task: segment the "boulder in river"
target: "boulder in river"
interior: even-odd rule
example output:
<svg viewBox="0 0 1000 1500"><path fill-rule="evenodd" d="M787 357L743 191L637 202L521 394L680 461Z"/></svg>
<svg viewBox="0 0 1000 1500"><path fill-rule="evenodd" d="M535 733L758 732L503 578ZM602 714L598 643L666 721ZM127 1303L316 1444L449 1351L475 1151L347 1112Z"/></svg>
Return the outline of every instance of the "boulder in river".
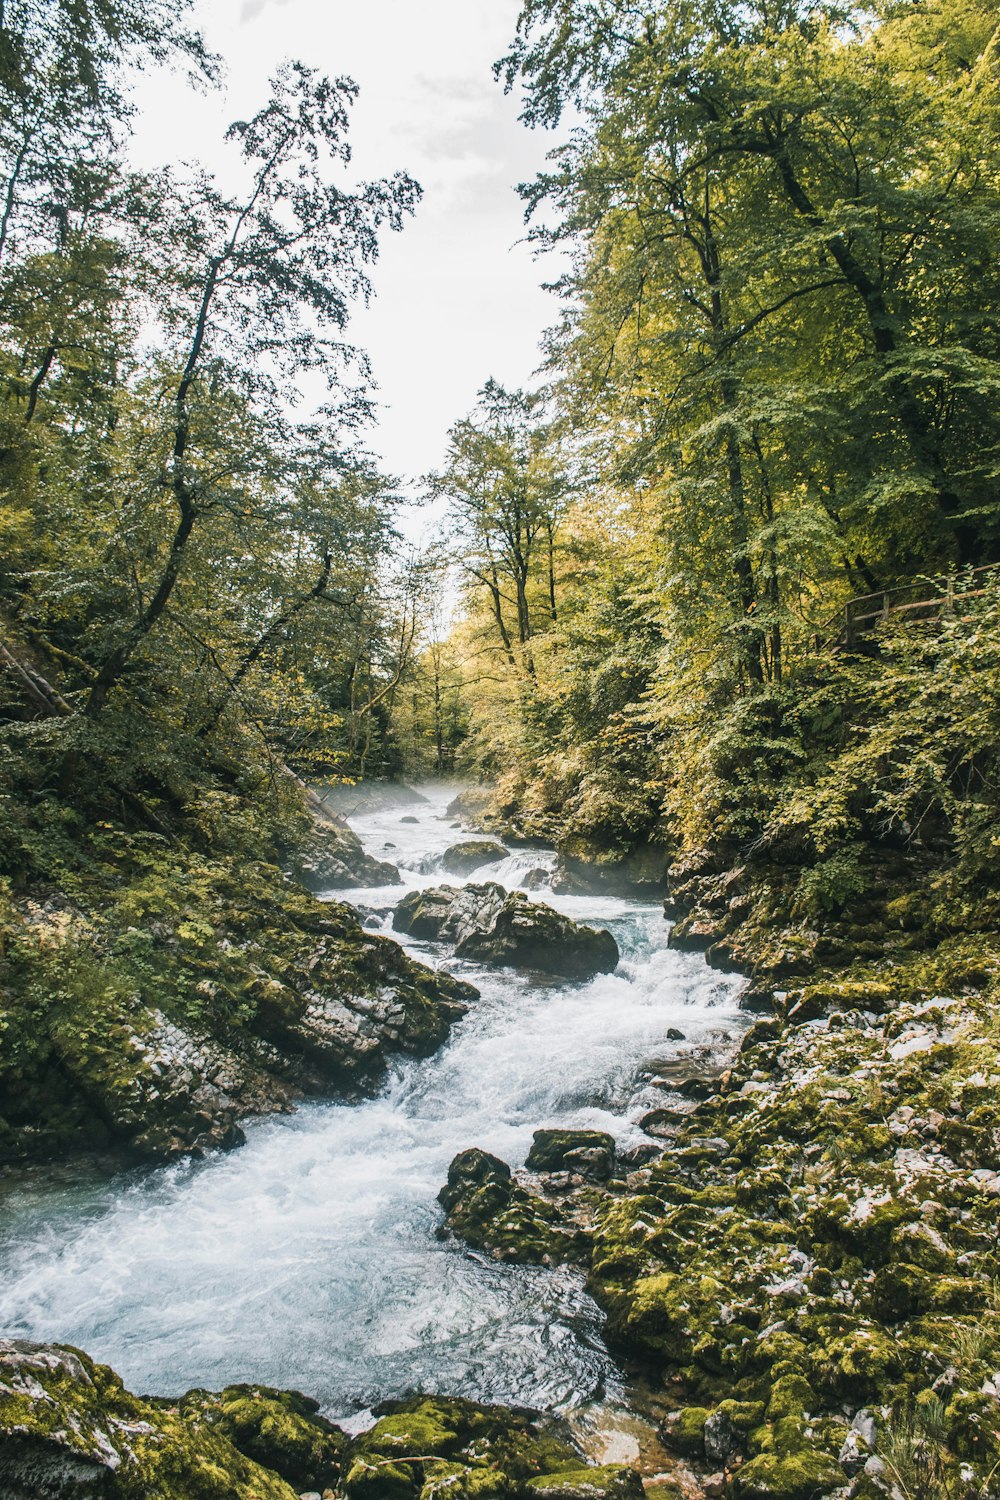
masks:
<svg viewBox="0 0 1000 1500"><path fill-rule="evenodd" d="M461 888L448 885L410 892L397 904L392 925L395 930L424 940L450 942L457 945L467 936L480 929L488 929L499 913L507 897L506 890L494 881L481 884L471 884Z"/></svg>
<svg viewBox="0 0 1000 1500"><path fill-rule="evenodd" d="M559 1172L568 1171L600 1181L608 1178L613 1171L615 1156L615 1139L607 1132L583 1129L544 1128L535 1131L526 1164L530 1170L542 1172Z"/></svg>
<svg viewBox="0 0 1000 1500"><path fill-rule="evenodd" d="M446 850L441 860L442 868L448 873L458 875L468 874L485 865L494 863L506 857L509 851L501 844L492 840L470 839L455 843Z"/></svg>
<svg viewBox="0 0 1000 1500"><path fill-rule="evenodd" d="M586 1261L589 1254L589 1236L580 1226L567 1224L565 1214L537 1194L528 1191L515 1180L507 1163L480 1148L470 1148L456 1155L449 1168L447 1183L437 1195L446 1212L446 1227L473 1247L490 1251L498 1259L521 1263L546 1263L550 1261Z"/></svg>
<svg viewBox="0 0 1000 1500"><path fill-rule="evenodd" d="M508 893L494 882L460 888L445 886L410 893L398 905L392 921L394 929L425 939L454 942L457 957L540 971L572 979L586 979L615 968L621 955L610 932L576 923L544 904L532 902L521 892Z"/></svg>

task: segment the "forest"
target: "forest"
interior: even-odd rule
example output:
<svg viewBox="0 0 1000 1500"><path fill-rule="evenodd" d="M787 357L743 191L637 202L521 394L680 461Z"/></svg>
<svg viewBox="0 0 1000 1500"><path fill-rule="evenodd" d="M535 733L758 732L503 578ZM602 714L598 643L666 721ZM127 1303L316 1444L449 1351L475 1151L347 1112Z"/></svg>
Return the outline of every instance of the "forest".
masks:
<svg viewBox="0 0 1000 1500"><path fill-rule="evenodd" d="M0 31L0 1157L0 1173L112 1150L162 1165L241 1145L243 1120L331 1094L356 1100L383 1086L397 1052L427 1060L476 1001L465 970L376 936L370 908L325 897L396 881L329 806L369 788L462 783L449 811L510 849L554 849L557 893L665 903L671 950L744 978L742 1042L687 1118L654 1120L663 1158L636 1159L618 1188L579 1180L560 1209L491 1155L454 1172L442 1199L450 1232L502 1263L577 1265L608 1322L608 1346L660 1396L659 1437L681 1467L641 1471L650 1500L991 1500L1000 1494L1000 1102L1000 8L991 0L524 0L492 86L516 97L525 128L553 134L545 171L519 187L527 236L557 273L536 380L514 389L490 372L419 489L423 541L413 544L412 498L370 449L379 373L352 340L351 318L377 287L378 250L417 213L422 188L406 171L359 182L350 161L355 83L291 61L225 139L238 191L194 165L140 172L129 155L136 75L169 66L177 88L217 89L223 68L182 7L156 0L1 0ZM126 1391L100 1397L116 1420L153 1423L165 1446L79 1491L54 1459L24 1460L59 1443L0 1397L0 1494L275 1498L330 1490L351 1500L440 1500L439 1461L461 1500L637 1500L610 1460L588 1481L534 1429L482 1427L493 1407L409 1408L415 1457L348 1439L286 1391L228 1385L158 1416ZM310 1454L283 1470L265 1425ZM349 1019L317 1017L315 992L333 994Z"/></svg>

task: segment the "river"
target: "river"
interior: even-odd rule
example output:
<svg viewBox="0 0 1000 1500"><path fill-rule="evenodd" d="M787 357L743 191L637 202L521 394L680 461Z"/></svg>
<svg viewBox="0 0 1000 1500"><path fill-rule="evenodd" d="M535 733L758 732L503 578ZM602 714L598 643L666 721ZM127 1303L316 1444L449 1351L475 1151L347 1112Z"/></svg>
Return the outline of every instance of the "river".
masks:
<svg viewBox="0 0 1000 1500"><path fill-rule="evenodd" d="M303 1390L319 1398L328 1415L358 1427L378 1400L420 1389L573 1412L597 1401L612 1409L625 1400L619 1377L601 1339L601 1316L575 1270L501 1266L434 1236L443 1216L435 1199L455 1152L476 1145L521 1165L536 1127L557 1123L611 1130L623 1145L644 1139L636 1120L663 1097L649 1083L649 1063L738 1031L740 980L711 971L699 955L671 952L659 903L554 894L546 887L536 895L572 917L612 929L623 955L616 972L583 984L557 983L453 960L445 948L403 939L406 948L428 963L448 965L479 988L482 996L434 1058L397 1060L379 1096L359 1104L311 1102L292 1114L248 1123L246 1146L230 1155L109 1175L66 1167L17 1175L0 1202L0 1329L7 1335L72 1343L114 1366L133 1390L165 1394L248 1379ZM399 865L405 889L442 882L440 855L462 834L445 811L450 789L423 788L422 800L383 806L350 819L369 852ZM555 867L551 853L523 849L471 876L516 887L529 869ZM339 892L387 930L400 887ZM684 1041L665 1039L670 1028L684 1032Z"/></svg>

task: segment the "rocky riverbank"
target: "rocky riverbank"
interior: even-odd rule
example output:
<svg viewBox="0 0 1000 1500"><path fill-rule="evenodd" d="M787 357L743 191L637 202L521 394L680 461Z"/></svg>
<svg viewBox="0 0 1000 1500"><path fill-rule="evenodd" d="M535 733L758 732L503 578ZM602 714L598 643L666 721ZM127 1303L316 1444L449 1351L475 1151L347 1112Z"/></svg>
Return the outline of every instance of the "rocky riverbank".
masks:
<svg viewBox="0 0 1000 1500"><path fill-rule="evenodd" d="M340 1496L355 1500L641 1500L642 1488L636 1472L625 1466L588 1467L561 1423L533 1414L447 1398L418 1396L384 1404L370 1430L353 1439L320 1415L317 1403L299 1393L246 1384L215 1393L195 1389L175 1401L132 1396L112 1370L70 1347L0 1340L0 1493L8 1500L74 1500L83 1495L118 1500L287 1500Z"/></svg>
<svg viewBox="0 0 1000 1500"><path fill-rule="evenodd" d="M675 946L707 947L710 961L749 974L745 1005L761 1014L732 1058L705 1059L692 1049L653 1079L663 1101L642 1120L650 1139L622 1153L603 1131L539 1130L523 1171L469 1144L455 1159L441 1194L448 1232L499 1261L578 1265L606 1315L609 1345L666 1409L659 1435L684 1468L647 1480L656 1500L694 1495L750 1500L995 1500L1000 1493L1000 1264L996 1234L1000 1195L1000 952L986 933L943 935L912 916L920 907L907 868L887 878L878 904L797 920L794 899L807 867L758 856L739 865L718 851L673 859L667 900ZM156 954L178 1026L194 1025L185 1004L199 952L246 984L262 972L294 1008L296 1051L270 1075L286 1089L370 1087L389 1048L429 1049L464 1003L463 995L360 927L344 907L317 903L269 867L244 867L239 888L215 866L209 886L192 881L184 912L159 900ZM405 1414L408 1426L381 1449L310 1431L328 1469L284 1467L252 1437L316 1415L304 1397L243 1388L166 1403L139 1403L84 1361L82 1367L118 1432L150 1429L154 1461L183 1476L167 1494L288 1495L288 1486L392 1500L438 1500L438 1491L566 1500L634 1492L636 1475L617 1469L579 1473L580 1455L564 1450L550 1474L481 1455L476 1423L510 1423L512 1414L454 1403L395 1406L382 1420ZM321 1074L303 1039L303 1014L336 984L349 1010L376 1028L356 1061ZM36 942L37 962L72 972L84 944L105 975L118 950L96 937L96 917L77 905L66 920L67 943ZM62 1474L64 1431L76 1432L85 1407L67 1424L37 1391L29 1403L8 1407L7 1448L47 1412L57 1425L40 1434L54 1473ZM231 1008L227 1046L242 1059L276 1012L260 1000L244 1014ZM102 1476L95 1491L128 1499L149 1492L145 1457L117 1455L123 1478ZM434 922L461 918L447 889L403 900L404 923L427 901ZM215 1466L229 1490L191 1488L204 1465ZM50 1349L10 1358L66 1362ZM400 1012L379 1014L389 983ZM20 930L5 959L24 962ZM240 1466L264 1462L265 1480ZM145 888L134 871L129 902ZM68 1400L82 1400L76 1373Z"/></svg>
<svg viewBox="0 0 1000 1500"><path fill-rule="evenodd" d="M426 1054L438 1046L476 993L471 986L410 960L396 943L366 931L350 907L320 901L270 863L187 851L153 835L138 839L109 828L93 832L78 869L20 893L0 887L0 1162L84 1151L123 1150L133 1157L158 1160L242 1143L241 1118L290 1109L299 1098L320 1093L355 1098L378 1087L391 1052ZM354 837L326 827L315 832L294 862L298 874L322 884L360 854L362 875L373 865Z"/></svg>
<svg viewBox="0 0 1000 1500"><path fill-rule="evenodd" d="M800 894L809 873L805 851L774 849L737 860L732 850L703 850L673 858L666 897L672 945L705 950L711 963L749 975L743 1005L762 1014L727 1067L707 1071L683 1092L663 1077L664 1105L643 1122L658 1141L647 1161L607 1159L603 1143L566 1141L562 1160L512 1173L506 1163L472 1148L456 1158L441 1196L450 1231L501 1260L577 1263L607 1315L611 1346L676 1404L662 1426L663 1441L697 1468L706 1495L745 1500L991 1500L1000 1494L1000 1019L1000 948L989 932L989 902L977 920L957 911L952 934L941 926L941 891L922 886L912 861L872 848L868 857L883 868L876 896L803 919Z"/></svg>

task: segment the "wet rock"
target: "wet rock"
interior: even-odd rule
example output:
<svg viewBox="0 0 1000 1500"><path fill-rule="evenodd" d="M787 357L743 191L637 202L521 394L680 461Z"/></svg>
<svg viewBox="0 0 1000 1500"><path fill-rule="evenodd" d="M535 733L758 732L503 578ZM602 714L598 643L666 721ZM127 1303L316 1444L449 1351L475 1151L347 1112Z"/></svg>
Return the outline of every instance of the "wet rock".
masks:
<svg viewBox="0 0 1000 1500"><path fill-rule="evenodd" d="M456 950L458 956L504 965L532 969L580 980L615 970L620 956L617 944L610 932L574 922L540 903L533 903L518 891L509 895L488 929L479 929L462 940Z"/></svg>
<svg viewBox="0 0 1000 1500"><path fill-rule="evenodd" d="M533 891L541 889L550 884L551 876L550 872L544 868L538 867L527 872L521 881L521 887L527 891Z"/></svg>
<svg viewBox="0 0 1000 1500"><path fill-rule="evenodd" d="M508 893L494 882L460 888L445 886L409 893L399 904L393 918L394 929L425 939L455 942L456 957L541 971L581 980L615 968L620 954L611 933L571 921L547 906L529 901L521 892Z"/></svg>
<svg viewBox="0 0 1000 1500"><path fill-rule="evenodd" d="M449 847L442 856L441 865L446 872L457 875L468 874L485 865L494 863L505 858L509 851L497 841L477 840L461 841Z"/></svg>
<svg viewBox="0 0 1000 1500"><path fill-rule="evenodd" d="M236 1449L255 1462L276 1472L298 1490L313 1489L321 1491L337 1487L349 1441L343 1431L321 1416L318 1402L302 1393L249 1384L231 1386L216 1394L199 1390L189 1391L178 1403L178 1413L185 1421L207 1425L228 1439Z"/></svg>
<svg viewBox="0 0 1000 1500"><path fill-rule="evenodd" d="M710 1413L706 1407L690 1406L668 1413L661 1424L660 1434L665 1444L675 1452L685 1457L691 1457L700 1459L704 1457L704 1429Z"/></svg>
<svg viewBox="0 0 1000 1500"><path fill-rule="evenodd" d="M316 892L357 887L395 885L400 883L399 871L394 864L374 858L366 853L358 837L343 819L327 812L325 821L316 825L298 848L291 853L288 859L289 872L310 890Z"/></svg>
<svg viewBox="0 0 1000 1500"><path fill-rule="evenodd" d="M606 1180L613 1171L615 1159L615 1138L606 1132L587 1130L539 1129L534 1132L533 1141L526 1163L529 1170L544 1172L570 1171L599 1181Z"/></svg>
<svg viewBox="0 0 1000 1500"><path fill-rule="evenodd" d="M564 1470L579 1471L582 1462L556 1421L538 1420L534 1414L442 1396L419 1396L385 1403L376 1409L376 1424L353 1442L343 1492L352 1500L392 1496L402 1500L513 1500L523 1495L525 1481Z"/></svg>
<svg viewBox="0 0 1000 1500"><path fill-rule="evenodd" d="M655 897L666 887L670 854L664 847L642 842L627 850L616 842L612 847L596 838L572 835L557 840L558 866L552 883L555 890L572 894L602 894Z"/></svg>
<svg viewBox="0 0 1000 1500"><path fill-rule="evenodd" d="M242 1144L242 1118L291 1109L304 1094L333 1093L355 1097L377 1085L391 1053L427 1054L440 1044L476 994L470 985L416 963L396 943L366 931L348 907L316 899L269 867L201 860L191 873L183 851L156 876L169 893L185 901L188 878L197 880L198 905L134 938L108 920L107 931L80 916L52 944L32 949L38 981L52 987L58 969L83 970L88 981L63 1004L50 1006L33 1021L29 1048L18 1053L0 1047L0 1159L111 1147L125 1149L134 1157L163 1160ZM0 989L0 1034L9 1035L11 1012ZM162 1004L143 1003L147 988Z"/></svg>
<svg viewBox="0 0 1000 1500"><path fill-rule="evenodd" d="M392 923L393 929L424 940L457 943L478 930L489 930L509 894L495 881L458 887L448 885L410 892L396 907Z"/></svg>

